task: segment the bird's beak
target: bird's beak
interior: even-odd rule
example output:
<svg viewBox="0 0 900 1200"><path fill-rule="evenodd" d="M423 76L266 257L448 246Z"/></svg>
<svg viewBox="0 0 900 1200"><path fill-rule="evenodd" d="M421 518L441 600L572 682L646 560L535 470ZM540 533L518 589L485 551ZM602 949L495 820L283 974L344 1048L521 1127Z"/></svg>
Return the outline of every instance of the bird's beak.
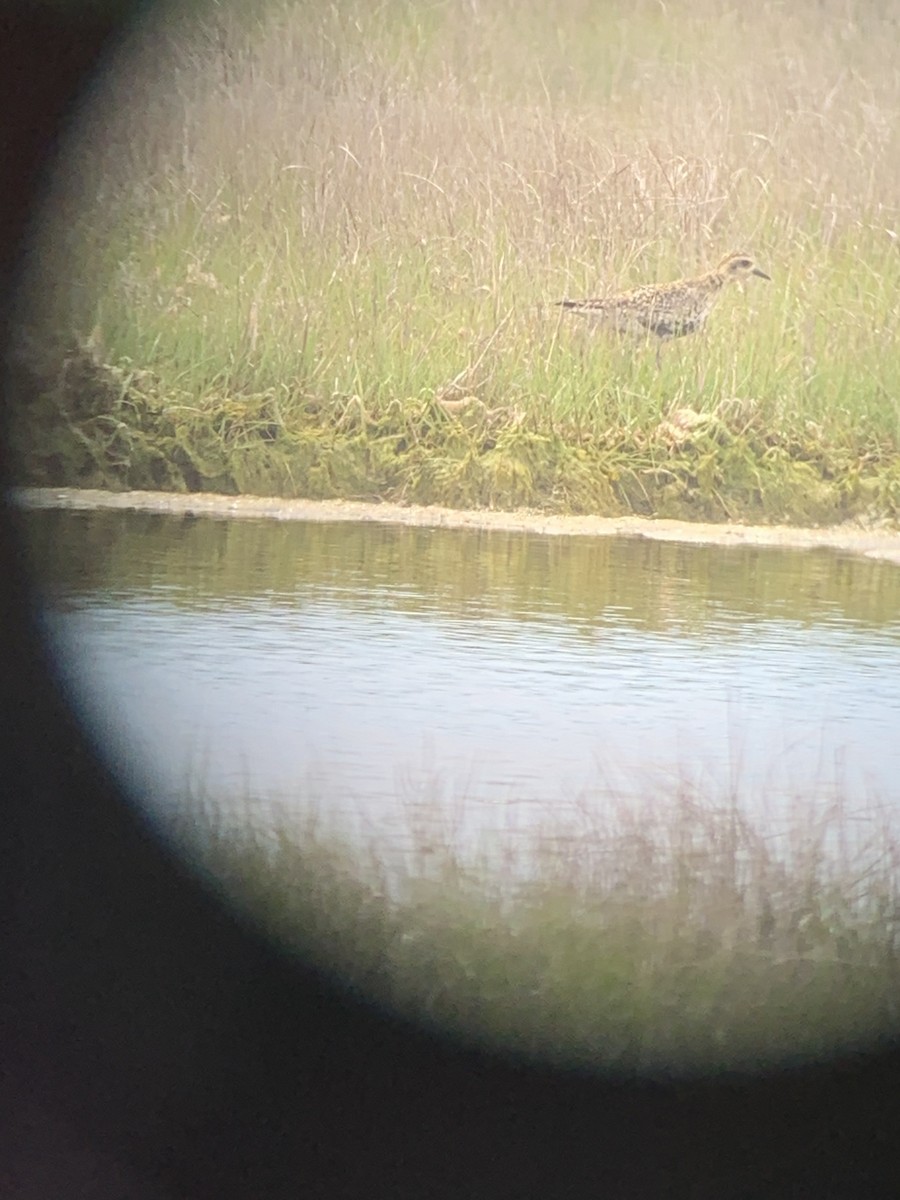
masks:
<svg viewBox="0 0 900 1200"><path fill-rule="evenodd" d="M752 273L766 280L771 281L771 277L767 274L759 267L754 267Z"/></svg>

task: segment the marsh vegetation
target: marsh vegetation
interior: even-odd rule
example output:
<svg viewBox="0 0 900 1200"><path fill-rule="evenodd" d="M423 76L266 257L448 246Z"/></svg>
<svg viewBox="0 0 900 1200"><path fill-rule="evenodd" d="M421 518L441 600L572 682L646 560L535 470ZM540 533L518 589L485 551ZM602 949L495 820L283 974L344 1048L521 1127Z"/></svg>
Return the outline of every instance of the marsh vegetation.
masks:
<svg viewBox="0 0 900 1200"><path fill-rule="evenodd" d="M411 849L402 860L386 856L382 846L363 854L334 821L271 808L263 821L226 819L195 797L180 816L174 834L256 924L362 996L454 1033L521 1055L593 1070L668 1076L725 1069L761 1070L894 1038L898 1019L898 852L888 824L829 804L813 816L804 802L778 830L749 818L736 803L697 792L686 781L676 794L585 812L580 836L554 836L553 816L530 838L506 837L501 865L494 846L479 860L454 849L453 838L435 839L427 804L421 797L408 810Z"/></svg>
<svg viewBox="0 0 900 1200"><path fill-rule="evenodd" d="M15 433L21 482L414 501L462 507L530 505L553 511L823 523L848 518L895 520L900 509L897 198L900 182L895 12L876 0L754 4L642 0L627 7L581 2L339 0L329 5L298 2L207 7L141 43L103 85L57 180L22 311L23 333L14 370L22 405ZM722 301L705 334L665 346L660 370L641 342L589 335L551 306L561 296L599 295L696 272L745 247L765 266L773 281Z"/></svg>

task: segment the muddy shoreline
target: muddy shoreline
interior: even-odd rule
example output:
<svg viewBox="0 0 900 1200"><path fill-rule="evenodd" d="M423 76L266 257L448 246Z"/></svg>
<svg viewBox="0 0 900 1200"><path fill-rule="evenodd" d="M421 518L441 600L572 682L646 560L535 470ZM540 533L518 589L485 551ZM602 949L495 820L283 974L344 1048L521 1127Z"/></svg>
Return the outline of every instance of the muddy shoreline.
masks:
<svg viewBox="0 0 900 1200"><path fill-rule="evenodd" d="M534 511L455 510L438 506L404 505L339 500L323 501L198 493L193 494L143 491L112 492L96 489L58 488L27 488L10 491L11 502L22 508L63 508L73 510L120 509L237 519L371 522L417 526L530 532L553 536L642 537L665 541L726 546L751 545L796 548L828 548L900 563L900 529L868 528L856 523L820 528L701 523L627 516L613 517L555 515Z"/></svg>

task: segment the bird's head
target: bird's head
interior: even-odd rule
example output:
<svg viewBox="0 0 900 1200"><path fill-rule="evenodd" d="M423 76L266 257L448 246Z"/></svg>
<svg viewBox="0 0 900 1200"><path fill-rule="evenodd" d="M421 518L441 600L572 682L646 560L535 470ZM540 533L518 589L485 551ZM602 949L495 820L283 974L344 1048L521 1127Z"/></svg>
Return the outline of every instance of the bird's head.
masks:
<svg viewBox="0 0 900 1200"><path fill-rule="evenodd" d="M751 255L743 252L735 252L729 254L722 259L717 268L718 273L722 274L726 280L740 281L755 275L767 280L772 278L759 267Z"/></svg>

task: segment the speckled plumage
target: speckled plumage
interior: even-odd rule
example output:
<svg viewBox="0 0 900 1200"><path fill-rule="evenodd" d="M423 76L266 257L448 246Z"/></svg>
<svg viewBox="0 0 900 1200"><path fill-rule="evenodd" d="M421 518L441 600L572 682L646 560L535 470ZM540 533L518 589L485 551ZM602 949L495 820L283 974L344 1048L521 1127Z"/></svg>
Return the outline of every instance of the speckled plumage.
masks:
<svg viewBox="0 0 900 1200"><path fill-rule="evenodd" d="M725 256L715 269L693 278L687 278L664 284L643 285L626 292L602 298L557 301L558 306L601 323L617 331L645 336L654 335L662 340L683 336L700 330L726 284L756 275L767 280L771 277L761 269L749 254L737 252Z"/></svg>

